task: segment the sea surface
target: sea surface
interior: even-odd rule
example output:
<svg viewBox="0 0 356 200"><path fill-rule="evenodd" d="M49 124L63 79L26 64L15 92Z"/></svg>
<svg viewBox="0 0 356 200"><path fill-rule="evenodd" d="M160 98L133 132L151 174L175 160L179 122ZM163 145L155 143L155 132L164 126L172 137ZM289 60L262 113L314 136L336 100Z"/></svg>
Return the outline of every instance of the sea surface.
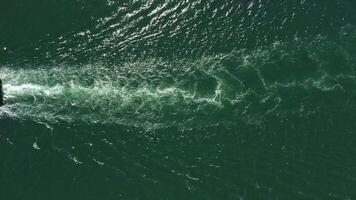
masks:
<svg viewBox="0 0 356 200"><path fill-rule="evenodd" d="M0 0L0 77L3 81L6 105L0 108L0 200L112 200L128 199L257 200L356 200L356 2L352 0L35 0Z"/></svg>

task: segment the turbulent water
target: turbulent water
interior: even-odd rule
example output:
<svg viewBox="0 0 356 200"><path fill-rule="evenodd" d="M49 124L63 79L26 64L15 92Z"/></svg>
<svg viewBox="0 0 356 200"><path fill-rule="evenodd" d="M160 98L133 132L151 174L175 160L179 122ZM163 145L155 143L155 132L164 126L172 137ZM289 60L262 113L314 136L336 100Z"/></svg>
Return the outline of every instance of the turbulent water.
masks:
<svg viewBox="0 0 356 200"><path fill-rule="evenodd" d="M7 104L0 109L0 200L43 199L221 199L356 199L356 3L350 0L205 0L147 0L109 0L45 1L5 0L0 3L0 72Z"/></svg>

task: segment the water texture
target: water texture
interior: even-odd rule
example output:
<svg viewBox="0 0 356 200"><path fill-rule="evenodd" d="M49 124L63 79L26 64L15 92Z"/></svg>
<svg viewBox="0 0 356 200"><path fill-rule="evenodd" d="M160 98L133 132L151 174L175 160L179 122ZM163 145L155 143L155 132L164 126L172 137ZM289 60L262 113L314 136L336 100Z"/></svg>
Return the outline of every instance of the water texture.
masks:
<svg viewBox="0 0 356 200"><path fill-rule="evenodd" d="M356 3L349 0L265 0L207 0L179 0L159 1L126 0L120 1L77 0L43 1L5 0L0 3L0 77L3 81L6 105L0 108L0 199L38 200L47 199L226 199L340 199L351 200L356 198L356 47Z"/></svg>

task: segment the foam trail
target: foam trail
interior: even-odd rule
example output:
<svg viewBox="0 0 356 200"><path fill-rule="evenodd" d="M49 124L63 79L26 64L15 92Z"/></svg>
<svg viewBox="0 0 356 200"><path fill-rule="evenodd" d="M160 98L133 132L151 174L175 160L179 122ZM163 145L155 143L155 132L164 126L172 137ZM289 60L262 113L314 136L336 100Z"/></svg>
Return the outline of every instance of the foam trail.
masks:
<svg viewBox="0 0 356 200"><path fill-rule="evenodd" d="M213 107L219 107L221 103L218 101L220 93L218 85L210 96L199 96L195 91L183 88L176 84L168 85L164 83L160 84L150 84L145 81L137 85L139 81L137 77L144 77L140 74L135 74L136 77L132 78L123 77L119 72L113 74L107 75L97 70L91 72L92 66L83 66L79 69L71 68L55 68L48 70L39 69L31 70L17 69L19 70L7 69L2 69L1 74L5 81L4 90L6 94L6 98L7 104L4 109L8 115L15 116L22 118L39 119L46 121L55 121L59 120L74 121L84 121L90 123L96 122L103 123L126 123L131 120L134 125L139 121L166 123L164 118L175 115L188 115L193 112L197 112L200 107L209 105ZM185 108L194 107L190 111Z"/></svg>
<svg viewBox="0 0 356 200"><path fill-rule="evenodd" d="M163 126L180 126L184 123L190 123L194 126L212 123L234 123L239 119L243 119L249 123L259 123L266 115L298 112L305 109L305 105L331 104L326 100L335 98L344 101L347 106L353 99L351 88L356 85L354 70L353 53L344 48L345 53L333 56L324 54L323 48L343 48L336 43L325 39L317 38L313 42L296 40L289 45L277 43L269 47L258 49L252 52L240 51L225 54L189 59L167 60L149 59L112 66L97 64L89 64L77 66L41 66L37 68L4 67L0 68L0 76L4 81L4 89L7 99L7 104L3 109L9 115L29 119L38 119L51 122L56 120L75 121L83 121L89 123L119 123L137 125L145 123ZM329 66L336 60L343 64L337 71ZM314 102L304 102L312 99L319 99Z"/></svg>

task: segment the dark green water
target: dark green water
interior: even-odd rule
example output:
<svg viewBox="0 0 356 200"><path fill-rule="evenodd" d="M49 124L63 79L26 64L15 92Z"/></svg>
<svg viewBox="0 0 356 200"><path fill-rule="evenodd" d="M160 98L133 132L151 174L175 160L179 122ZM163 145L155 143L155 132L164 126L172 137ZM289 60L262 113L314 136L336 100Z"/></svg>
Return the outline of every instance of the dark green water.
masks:
<svg viewBox="0 0 356 200"><path fill-rule="evenodd" d="M242 199L246 200L285 199L356 200L356 3L351 0L149 0L39 0L35 1L15 0L1 0L0 5L0 77L3 81L7 104L0 108L0 200L53 200L182 199Z"/></svg>

